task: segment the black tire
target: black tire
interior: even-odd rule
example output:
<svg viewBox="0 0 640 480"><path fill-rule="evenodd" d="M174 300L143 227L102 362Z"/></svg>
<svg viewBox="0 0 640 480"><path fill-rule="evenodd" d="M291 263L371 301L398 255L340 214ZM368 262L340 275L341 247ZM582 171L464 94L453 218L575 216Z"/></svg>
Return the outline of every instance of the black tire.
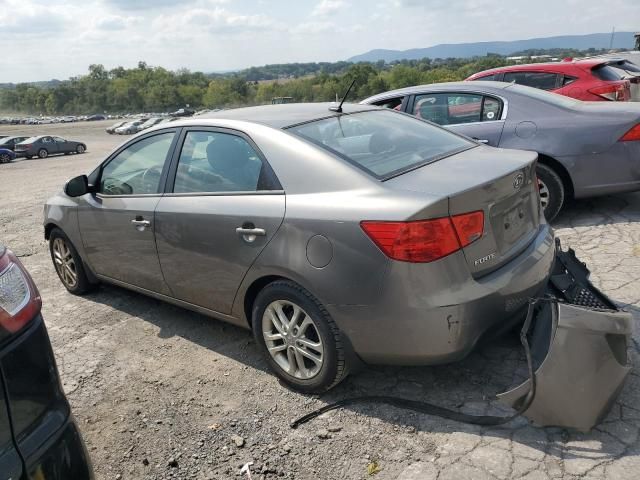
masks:
<svg viewBox="0 0 640 480"><path fill-rule="evenodd" d="M45 148L41 148L38 152L38 157L42 159L47 158L49 153Z"/></svg>
<svg viewBox="0 0 640 480"><path fill-rule="evenodd" d="M566 201L566 194L564 185L560 176L550 167L546 165L538 163L536 173L538 178L541 200L545 217L549 222L553 221L558 215Z"/></svg>
<svg viewBox="0 0 640 480"><path fill-rule="evenodd" d="M252 310L252 326L255 339L273 372L285 383L293 389L306 394L324 392L332 388L342 381L349 374L347 344L343 339L340 331L324 306L310 293L295 283L283 280L274 282L266 286L256 297ZM263 316L267 307L277 301L292 302L301 308L307 316L311 319L313 327L323 346L323 361L317 372L310 378L303 379L295 377L286 371L272 356L267 347L263 333Z"/></svg>
<svg viewBox="0 0 640 480"><path fill-rule="evenodd" d="M62 230L55 228L50 232L49 241L49 248L52 261L57 274L63 285L71 293L75 295L83 295L95 289L97 285L90 282L86 274L84 264L73 244ZM74 270L77 281L73 284L64 276L56 261L56 253L54 253L55 245L57 241L63 242L68 249L74 265Z"/></svg>
<svg viewBox="0 0 640 480"><path fill-rule="evenodd" d="M81 144L76 147L76 153L81 154L85 152L86 148L84 145Z"/></svg>
<svg viewBox="0 0 640 480"><path fill-rule="evenodd" d="M12 160L11 156L9 154L5 153L1 154L0 155L0 164L3 163L10 163Z"/></svg>

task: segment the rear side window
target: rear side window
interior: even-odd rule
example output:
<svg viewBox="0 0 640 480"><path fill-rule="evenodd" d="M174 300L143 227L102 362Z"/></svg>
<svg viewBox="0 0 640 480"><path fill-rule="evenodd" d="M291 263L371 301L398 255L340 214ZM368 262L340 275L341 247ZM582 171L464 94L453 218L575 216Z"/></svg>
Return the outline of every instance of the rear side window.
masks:
<svg viewBox="0 0 640 480"><path fill-rule="evenodd" d="M599 79L605 81L615 81L622 80L622 77L615 68L613 68L607 65L603 65L594 67L591 71L594 76Z"/></svg>
<svg viewBox="0 0 640 480"><path fill-rule="evenodd" d="M435 93L431 94L416 95L412 113L422 119L441 125L452 125L485 121L499 120L501 111L501 102L494 98L472 93Z"/></svg>
<svg viewBox="0 0 640 480"><path fill-rule="evenodd" d="M335 116L291 127L287 131L302 137L362 169L378 179L385 179L476 146L469 140L438 127L403 114L381 110L375 110L346 115Z"/></svg>
<svg viewBox="0 0 640 480"><path fill-rule="evenodd" d="M569 75L564 75L562 81L562 85L563 87L569 85L577 80L577 77L567 76Z"/></svg>
<svg viewBox="0 0 640 480"><path fill-rule="evenodd" d="M557 88L558 75L554 73L542 72L518 71L512 72L505 72L503 81L509 83L514 83L544 90L552 90Z"/></svg>

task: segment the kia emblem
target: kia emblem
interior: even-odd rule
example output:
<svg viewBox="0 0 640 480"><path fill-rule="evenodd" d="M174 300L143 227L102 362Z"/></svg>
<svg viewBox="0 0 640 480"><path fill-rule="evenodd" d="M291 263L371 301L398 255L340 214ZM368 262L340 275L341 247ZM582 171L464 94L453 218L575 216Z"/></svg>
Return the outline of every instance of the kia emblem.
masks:
<svg viewBox="0 0 640 480"><path fill-rule="evenodd" d="M514 177L513 186L514 189L518 189L521 188L524 183L524 176L521 172Z"/></svg>

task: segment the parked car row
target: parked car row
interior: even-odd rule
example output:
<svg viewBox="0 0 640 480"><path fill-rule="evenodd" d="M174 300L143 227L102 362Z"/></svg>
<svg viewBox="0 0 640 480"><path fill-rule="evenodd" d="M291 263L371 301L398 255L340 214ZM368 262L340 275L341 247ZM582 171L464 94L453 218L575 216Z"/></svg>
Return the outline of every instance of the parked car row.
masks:
<svg viewBox="0 0 640 480"><path fill-rule="evenodd" d="M152 117L150 118L144 118L131 121L120 121L107 128L106 132L110 134L128 135L137 133L152 127L158 124L171 122L176 119L172 117Z"/></svg>
<svg viewBox="0 0 640 480"><path fill-rule="evenodd" d="M44 135L38 136L7 136L0 138L0 163L9 163L17 157L23 157L30 159L36 156L40 158L45 158L50 155L59 154L64 154L66 155L74 153L79 154L85 153L87 148L84 142L68 140L58 136Z"/></svg>

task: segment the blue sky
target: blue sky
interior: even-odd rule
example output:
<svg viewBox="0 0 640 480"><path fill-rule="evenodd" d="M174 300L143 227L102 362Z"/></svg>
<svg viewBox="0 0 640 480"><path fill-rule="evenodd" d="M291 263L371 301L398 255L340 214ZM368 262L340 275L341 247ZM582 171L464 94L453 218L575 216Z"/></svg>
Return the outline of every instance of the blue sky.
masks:
<svg viewBox="0 0 640 480"><path fill-rule="evenodd" d="M117 66L133 67L140 60L170 69L186 68L208 72L229 70L270 63L337 61L375 48L402 49L425 47L440 43L456 43L478 41L510 40L557 35L608 32L614 25L618 31L640 30L640 0L427 0L90 0L0 0L0 28L2 32L3 82L47 80L53 78L63 79L86 72L90 63L103 63L108 69Z"/></svg>

